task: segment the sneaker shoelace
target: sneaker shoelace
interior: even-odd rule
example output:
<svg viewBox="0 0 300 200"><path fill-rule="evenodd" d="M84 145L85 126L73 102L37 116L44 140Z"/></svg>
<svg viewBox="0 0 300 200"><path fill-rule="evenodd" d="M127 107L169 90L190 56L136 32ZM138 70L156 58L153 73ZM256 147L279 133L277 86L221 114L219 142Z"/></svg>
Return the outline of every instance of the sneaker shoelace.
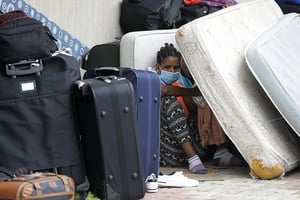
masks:
<svg viewBox="0 0 300 200"><path fill-rule="evenodd" d="M152 174L147 177L145 181L146 182L157 182L157 180L156 175L152 173Z"/></svg>

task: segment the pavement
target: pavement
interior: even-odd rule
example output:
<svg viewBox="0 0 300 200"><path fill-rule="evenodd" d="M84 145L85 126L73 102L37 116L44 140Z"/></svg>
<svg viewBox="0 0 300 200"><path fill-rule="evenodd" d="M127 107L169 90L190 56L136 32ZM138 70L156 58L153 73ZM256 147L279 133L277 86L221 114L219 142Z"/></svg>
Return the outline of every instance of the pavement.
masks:
<svg viewBox="0 0 300 200"><path fill-rule="evenodd" d="M143 200L160 200L158 199L167 200L206 200L300 200L300 167L287 173L281 178L269 180L264 180L252 178L249 174L249 167L233 167L231 168L215 168L213 172L217 174L223 179L213 180L215 179L200 181L198 187L188 188L159 188L158 193L146 193ZM177 171L176 168L173 170Z"/></svg>

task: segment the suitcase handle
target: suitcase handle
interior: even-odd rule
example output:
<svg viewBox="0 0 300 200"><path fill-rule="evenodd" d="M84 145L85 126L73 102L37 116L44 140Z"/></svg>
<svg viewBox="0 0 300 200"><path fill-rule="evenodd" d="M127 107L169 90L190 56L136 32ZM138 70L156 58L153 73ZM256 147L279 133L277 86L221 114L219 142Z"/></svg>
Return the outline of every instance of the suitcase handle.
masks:
<svg viewBox="0 0 300 200"><path fill-rule="evenodd" d="M99 79L107 83L111 83L113 79L114 80L117 80L119 78L117 76L111 75L109 76L98 76L94 78L98 80L99 80Z"/></svg>
<svg viewBox="0 0 300 200"><path fill-rule="evenodd" d="M8 64L5 65L6 69L6 74L11 77L14 78L18 77L16 76L28 75L33 74L40 75L40 72L43 71L43 65L41 60L39 59L35 60L23 60L19 62Z"/></svg>
<svg viewBox="0 0 300 200"><path fill-rule="evenodd" d="M111 76L113 75L117 77L120 77L120 69L116 67L102 67L100 68L96 68L94 69L96 74L99 76Z"/></svg>

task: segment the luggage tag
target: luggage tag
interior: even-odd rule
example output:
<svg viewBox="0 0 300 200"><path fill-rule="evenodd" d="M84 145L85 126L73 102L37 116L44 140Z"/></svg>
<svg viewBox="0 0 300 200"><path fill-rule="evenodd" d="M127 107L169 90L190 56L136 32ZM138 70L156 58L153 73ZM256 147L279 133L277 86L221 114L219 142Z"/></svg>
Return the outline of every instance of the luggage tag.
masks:
<svg viewBox="0 0 300 200"><path fill-rule="evenodd" d="M8 64L5 65L6 73L9 77L14 78L16 78L20 76L23 76L35 74L35 75L40 76L44 68L43 67L42 60L40 59L37 59L33 60L23 60L19 62ZM32 92L36 91L36 84L34 79L30 80L22 81L19 82L20 86L20 89L21 93L28 92Z"/></svg>

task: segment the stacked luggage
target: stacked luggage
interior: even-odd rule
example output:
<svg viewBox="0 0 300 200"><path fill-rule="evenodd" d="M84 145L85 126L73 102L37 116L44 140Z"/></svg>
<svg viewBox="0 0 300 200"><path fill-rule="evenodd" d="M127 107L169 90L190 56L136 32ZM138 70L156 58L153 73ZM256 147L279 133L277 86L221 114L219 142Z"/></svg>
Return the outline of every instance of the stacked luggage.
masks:
<svg viewBox="0 0 300 200"><path fill-rule="evenodd" d="M92 191L97 197L105 199L139 199L145 196L145 178L154 172L158 176L159 162L159 129L160 83L158 75L150 71L125 69L120 70L118 65L110 63L104 59L99 59L116 68L97 68L102 64L96 65L100 60L93 60L92 56L85 62L97 69L92 72L96 74L81 81L80 74L80 66L76 59L65 52L58 52L55 40L49 29L36 20L27 16L21 11L13 11L0 15L0 39L5 42L0 42L0 80L1 84L0 91L0 130L2 138L0 142L0 182L7 187L14 185L21 179L28 183L33 178L37 182L46 175L57 175L55 181L60 184L58 177L65 176L70 179L70 184L69 198L74 199L72 181L74 181L75 192L81 192L81 198L85 200L87 191ZM6 33L11 30L14 38L8 37ZM14 195L15 189L9 195Z"/></svg>
<svg viewBox="0 0 300 200"><path fill-rule="evenodd" d="M143 196L145 191L144 184L145 179L153 173L158 177L159 165L159 157L160 103L160 80L156 72L120 67L115 59L107 59L107 55L100 52L116 52L109 57L112 58L120 57L119 52L119 46L114 42L98 45L89 52L82 67L87 70L82 81L77 82L79 94L77 100L80 119L80 124L83 141L83 147L86 160L87 174L90 181L92 191L97 194L101 189L99 188L105 188L105 192L100 192L100 197L107 196L105 197L113 196L113 193L109 194L109 189L115 193L122 196L126 196L130 199ZM99 151L92 148L91 143L101 147L102 154L98 156L99 162L95 162L95 156L91 156L92 152ZM120 158L107 157L107 150L112 152L112 147L122 153L113 153L113 155L123 157L120 161ZM111 119L118 118L114 121L105 121L110 115L114 115ZM110 136L110 147L103 147ZM104 90L110 94L106 95L95 88L103 89L108 88ZM108 92L117 86L114 85L118 85L118 93L115 91ZM125 90L122 98L117 96L124 89ZM121 104L135 102L134 104L126 105ZM131 99L124 94L131 94ZM110 182L107 177L114 177ZM103 183L98 180L106 179ZM129 85L126 90L124 84ZM87 118L88 113L93 116ZM113 137L119 138L117 142ZM96 109L98 113L92 112ZM99 171L102 165L103 170ZM105 131L103 126L107 126ZM95 168L95 164L100 166ZM117 137L118 133L122 135ZM105 187L100 185L104 183ZM95 101L99 98L99 102ZM110 134L105 137L108 132Z"/></svg>
<svg viewBox="0 0 300 200"><path fill-rule="evenodd" d="M71 177L75 183L77 192L83 192L83 198L89 188L85 173L78 129L76 122L76 116L73 107L73 94L71 89L75 80L80 80L80 71L79 64L75 58L69 55L62 53L53 54L57 49L56 43L49 29L40 22L28 16L21 11L13 11L0 15L0 36L1 40L0 47L0 80L1 84L0 109L0 130L1 134L0 149L1 158L0 165L3 169L0 178L4 176L8 170L12 176L17 176L23 174L31 174L35 172L52 172L56 174L62 174ZM1 180L9 179L9 177Z"/></svg>

